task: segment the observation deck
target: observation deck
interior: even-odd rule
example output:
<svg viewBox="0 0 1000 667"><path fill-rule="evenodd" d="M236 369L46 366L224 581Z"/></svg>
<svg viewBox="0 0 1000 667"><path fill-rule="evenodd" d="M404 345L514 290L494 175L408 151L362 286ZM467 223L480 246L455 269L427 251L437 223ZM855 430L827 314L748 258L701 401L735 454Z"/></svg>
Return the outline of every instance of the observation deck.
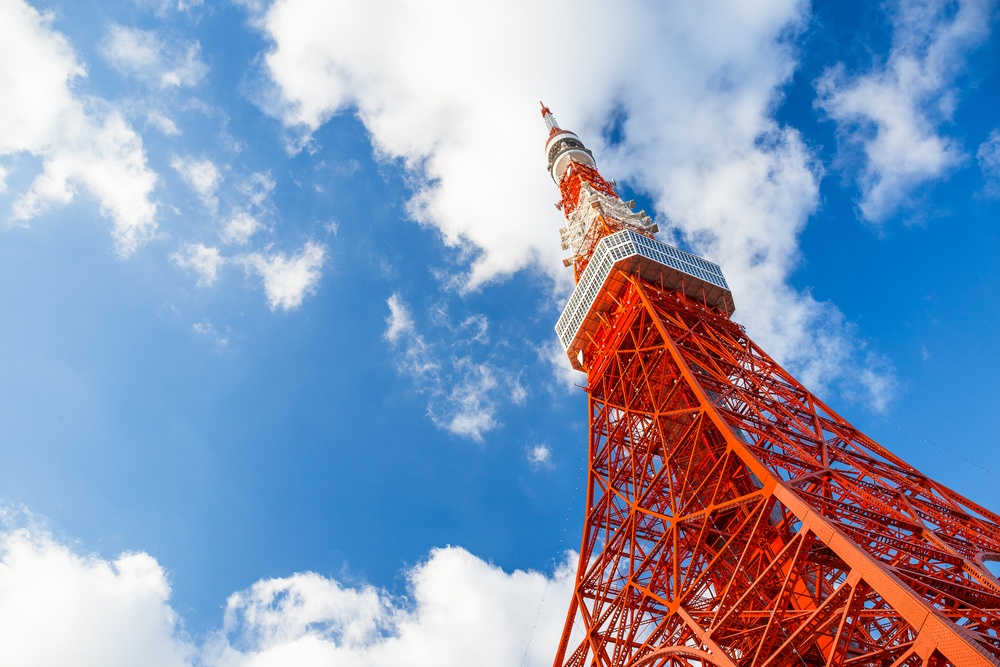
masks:
<svg viewBox="0 0 1000 667"><path fill-rule="evenodd" d="M601 240L555 326L556 332L574 367L581 370L580 352L584 350L601 324L600 314L609 309L613 302L609 299L598 299L603 294L618 294L626 282L626 276L634 275L672 291L681 291L687 296L730 315L734 312L735 306L730 289L718 265L632 230L626 229L607 236Z"/></svg>

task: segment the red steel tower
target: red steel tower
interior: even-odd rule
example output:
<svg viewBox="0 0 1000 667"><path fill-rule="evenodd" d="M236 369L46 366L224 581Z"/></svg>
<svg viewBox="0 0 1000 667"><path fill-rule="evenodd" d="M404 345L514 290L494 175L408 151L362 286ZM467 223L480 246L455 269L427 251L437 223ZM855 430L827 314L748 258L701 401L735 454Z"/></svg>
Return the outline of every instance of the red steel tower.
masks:
<svg viewBox="0 0 1000 667"><path fill-rule="evenodd" d="M851 426L762 351L730 317L735 305L719 266L656 240L651 219L618 197L577 135L560 128L544 104L541 112L550 132L546 146L550 174L560 189L567 226L560 232L577 285L555 329L574 366L586 372L589 401L589 464L585 524L575 587L555 666L879 667L1000 665L1000 583L984 564L1000 558L1000 517L927 477Z"/></svg>

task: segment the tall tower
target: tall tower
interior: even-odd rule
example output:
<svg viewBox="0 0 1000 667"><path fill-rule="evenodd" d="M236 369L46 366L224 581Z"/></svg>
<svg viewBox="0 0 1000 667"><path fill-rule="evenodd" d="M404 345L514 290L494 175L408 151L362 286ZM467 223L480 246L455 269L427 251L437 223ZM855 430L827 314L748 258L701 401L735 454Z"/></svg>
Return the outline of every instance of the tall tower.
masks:
<svg viewBox="0 0 1000 667"><path fill-rule="evenodd" d="M555 666L887 667L1000 665L1000 583L984 564L1000 558L1000 517L927 477L852 427L761 350L730 317L735 305L719 266L656 240L651 220L618 197L577 135L560 128L544 104L541 112L550 133L546 146L549 172L560 189L567 226L560 232L577 284L555 329L574 366L586 372L589 401L589 463L585 525L574 591Z"/></svg>

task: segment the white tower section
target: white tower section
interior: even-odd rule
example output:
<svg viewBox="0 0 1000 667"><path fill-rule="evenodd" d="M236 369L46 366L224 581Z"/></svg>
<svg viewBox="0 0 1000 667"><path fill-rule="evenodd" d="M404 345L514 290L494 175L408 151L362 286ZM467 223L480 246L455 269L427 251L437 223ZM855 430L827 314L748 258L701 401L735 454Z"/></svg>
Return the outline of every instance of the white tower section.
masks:
<svg viewBox="0 0 1000 667"><path fill-rule="evenodd" d="M548 169L553 180L558 186L569 165L571 159L596 169L596 163L590 150L586 148L578 136L573 132L560 128L551 111L544 107L543 118L550 133L545 149L548 159Z"/></svg>
<svg viewBox="0 0 1000 667"><path fill-rule="evenodd" d="M571 255L564 263L568 266L583 252L591 251L601 236L607 233L606 226L618 230L629 229L653 235L659 230L645 211L633 212L634 202L623 202L601 178L598 188L589 178L574 178L580 166L596 170L596 162L591 151L585 147L578 135L560 127L551 111L542 104L542 113L549 135L545 148L548 161L548 170L554 182L562 188L564 179L577 181L579 186L575 201L562 203L562 208L567 214L567 226L560 230L562 249L570 251Z"/></svg>

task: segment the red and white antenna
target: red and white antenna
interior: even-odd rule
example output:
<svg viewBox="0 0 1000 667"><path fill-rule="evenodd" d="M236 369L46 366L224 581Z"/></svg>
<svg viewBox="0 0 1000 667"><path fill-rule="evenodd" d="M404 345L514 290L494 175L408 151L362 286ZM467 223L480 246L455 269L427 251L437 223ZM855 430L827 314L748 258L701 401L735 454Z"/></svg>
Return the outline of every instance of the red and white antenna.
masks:
<svg viewBox="0 0 1000 667"><path fill-rule="evenodd" d="M560 230L563 249L571 251L571 256L563 262L574 267L575 276L579 280L598 242L606 236L625 229L630 229L652 238L658 228L644 211L633 212L634 202L623 202L615 192L611 184L600 175L592 153L575 133L560 127L550 109L541 103L542 116L549 133L545 146L548 170L553 181L559 186L562 198L558 205L567 219L567 226Z"/></svg>

